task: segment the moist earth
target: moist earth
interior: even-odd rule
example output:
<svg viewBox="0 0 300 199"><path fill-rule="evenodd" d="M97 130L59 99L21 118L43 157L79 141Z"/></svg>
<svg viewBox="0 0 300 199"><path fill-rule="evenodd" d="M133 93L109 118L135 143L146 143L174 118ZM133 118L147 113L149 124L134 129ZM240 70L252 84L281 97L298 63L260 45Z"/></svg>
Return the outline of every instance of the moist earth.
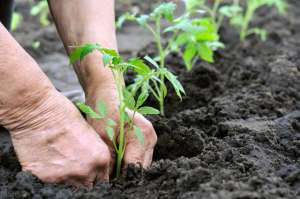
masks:
<svg viewBox="0 0 300 199"><path fill-rule="evenodd" d="M254 25L264 26L269 32L268 41L262 42L255 37L250 37L244 44L238 43L238 34L233 30L226 27L222 28L222 40L227 44L226 48L217 52L214 64L199 62L191 72L186 72L179 56L175 54L168 57L167 65L176 73L186 89L186 94L180 102L171 90L168 95L166 105L167 114L165 118L157 116L149 118L153 123L159 138L155 151L153 165L147 172L133 166L129 167L124 179L114 180L109 183L98 183L92 190L78 189L62 185L44 184L30 174L22 171L13 150L8 133L0 133L0 198L32 198L36 199L45 198L143 198L147 199L158 198L249 199L300 198L300 37L300 2L296 0L290 0L289 12L286 17L278 17L274 11L262 9L260 13L260 18L255 21ZM14 33L23 46L35 57L52 80L65 79L63 70L58 74L53 74L47 65L56 64L48 57L65 57L62 47L54 31L48 28L41 30L40 34L42 45L40 52L26 45L27 37L20 32ZM155 49L151 43L146 49L139 50L139 55L155 53ZM78 88L77 80L70 77L70 81L61 82L61 87L73 85ZM65 73L70 73L70 70L65 69ZM32 23L28 22L28 26L32 27ZM66 68L67 63L62 64Z"/></svg>

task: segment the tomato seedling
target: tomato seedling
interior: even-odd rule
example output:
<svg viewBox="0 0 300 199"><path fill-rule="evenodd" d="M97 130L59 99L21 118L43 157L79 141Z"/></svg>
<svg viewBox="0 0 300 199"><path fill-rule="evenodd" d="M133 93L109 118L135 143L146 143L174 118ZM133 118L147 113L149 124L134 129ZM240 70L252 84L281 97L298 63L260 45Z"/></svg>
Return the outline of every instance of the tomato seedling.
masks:
<svg viewBox="0 0 300 199"><path fill-rule="evenodd" d="M240 34L240 40L243 41L247 38L246 37L252 34L255 34L260 36L261 40L266 40L267 32L267 31L261 28L255 27L250 28L249 26L251 22L254 18L258 9L264 6L275 6L278 10L280 14L284 14L286 9L287 5L284 0L248 0L246 4L246 8L242 7L244 6L239 6L239 1L236 1L236 9L237 11L239 7L239 11L236 12L232 15L227 15L230 19L230 23L239 30ZM226 9L224 10L223 8L223 14L226 15Z"/></svg>
<svg viewBox="0 0 300 199"><path fill-rule="evenodd" d="M125 62L123 59L115 50L103 48L97 44L86 44L86 45L76 48L70 56L70 62L73 64L78 61L83 60L86 56L94 51L99 51L102 55L102 60L105 67L109 67L112 71L117 88L118 96L120 102L118 115L119 121L115 121L111 119L107 118L108 114L107 108L105 103L101 101L98 101L97 110L94 110L89 106L83 103L77 103L78 108L92 119L101 120L106 119L106 131L107 135L112 142L117 155L116 160L116 177L120 176L122 162L126 146L126 133L134 132L138 140L143 144L144 142L144 137L142 131L139 127L134 125L134 117L137 112L143 115L151 115L161 113L156 109L149 106L145 106L145 103L151 93L150 90L155 90L158 92L161 90L156 90L156 86L161 80L156 77L163 74L174 84L182 89L183 89L181 85L173 74L166 69L160 70L151 69L148 65L146 65L142 59L135 58ZM133 85L126 86L123 79L123 75L125 75L128 70L135 72L138 79ZM155 64L150 57L146 57L147 60ZM128 114L128 110L131 110L132 114ZM115 129L119 129L117 134ZM159 93L155 94L160 95Z"/></svg>
<svg viewBox="0 0 300 199"><path fill-rule="evenodd" d="M211 18L217 29L219 29L223 22L226 16L229 20L231 25L238 29L240 34L240 40L243 41L250 35L255 34L260 36L261 40L265 41L267 34L266 30L256 27L251 28L249 27L255 16L258 9L264 6L275 6L278 10L280 14L284 14L286 10L287 6L285 0L249 0L245 1L239 0L233 0L229 3L225 3L221 0L214 0L211 5L207 0L184 0L188 7L189 7L188 12L193 12L203 10L207 16Z"/></svg>
<svg viewBox="0 0 300 199"><path fill-rule="evenodd" d="M175 19L175 14L176 4L172 3L163 3L156 7L150 14L137 16L136 14L127 13L121 16L116 24L120 28L125 21L132 21L136 22L141 26L149 31L153 35L158 51L158 56L151 63L158 61L158 64L152 64L163 70L166 66L166 57L172 52L176 52L183 57L184 62L188 70L191 70L194 64L200 59L204 60L208 62L213 62L214 49L215 51L220 44L219 42L219 37L213 24L208 19L191 19L189 14L185 14ZM160 111L163 116L164 112L164 101L167 90L164 83L166 75L163 71L160 75L160 82L159 86L160 92L155 93L159 95L156 98L160 105ZM176 91L177 95L181 98L182 89ZM168 36L168 42L164 44L163 40L164 36ZM163 24L164 20L168 22L167 28ZM171 78L166 77L170 80Z"/></svg>
<svg viewBox="0 0 300 199"><path fill-rule="evenodd" d="M39 21L42 26L45 27L51 24L48 18L50 13L50 10L48 5L47 0L41 0L35 5L31 8L30 13L33 16L39 16Z"/></svg>

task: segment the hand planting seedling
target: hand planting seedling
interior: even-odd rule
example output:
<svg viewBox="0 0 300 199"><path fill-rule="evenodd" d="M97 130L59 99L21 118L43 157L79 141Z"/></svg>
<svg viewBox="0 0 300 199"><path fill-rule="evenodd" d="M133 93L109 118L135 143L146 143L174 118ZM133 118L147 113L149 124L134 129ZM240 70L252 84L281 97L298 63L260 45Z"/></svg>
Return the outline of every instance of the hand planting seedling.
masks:
<svg viewBox="0 0 300 199"><path fill-rule="evenodd" d="M160 81L158 86L160 91L152 92L160 104L160 111L163 116L164 112L164 101L167 91L164 82L166 78L172 82L173 78L164 73L166 66L165 64L167 56L172 52L176 52L183 57L184 62L188 70L191 70L194 64L200 59L209 62L213 62L214 49L215 50L220 47L219 38L215 27L210 20L204 18L202 19L191 19L189 12L175 19L174 14L176 7L175 3L162 3L149 14L138 16L135 14L131 14L127 13L120 17L117 23L118 28L127 20L136 22L141 26L149 31L153 35L158 51L158 56L150 62L159 69L162 69L159 77ZM184 93L182 88L180 88L172 83L175 87L177 95L181 98L181 93ZM166 35L168 36L168 41L165 45L161 39ZM168 25L165 29L163 24L164 21L168 21ZM159 64L155 64L157 60Z"/></svg>
<svg viewBox="0 0 300 199"><path fill-rule="evenodd" d="M102 55L103 62L105 67L109 67L113 73L115 82L117 86L118 97L120 102L119 109L119 121L115 121L106 117L108 113L107 108L104 102L98 102L97 110L94 110L86 104L82 103L77 104L80 110L85 113L89 117L98 120L106 119L106 131L107 135L112 142L117 155L116 166L116 177L120 176L122 162L126 146L126 132L134 132L138 140L143 144L144 142L144 137L141 129L133 124L135 114L139 113L143 115L159 114L160 112L155 108L144 105L152 89L157 96L162 94L156 93L161 91L155 88L160 81L157 76L163 75L170 80L171 83L181 88L176 88L183 91L183 88L174 75L166 69L153 70L145 64L143 60L139 59L132 59L126 62L123 59L116 51L110 49L106 49L97 44L87 44L83 46L76 48L70 57L70 61L73 65L77 61L83 60L86 56L94 51L99 51ZM129 69L137 74L138 79L134 84L127 87L124 82L123 76ZM147 60L156 64L148 57L146 57ZM134 112L132 114L128 115L128 111ZM119 129L117 134L115 129Z"/></svg>

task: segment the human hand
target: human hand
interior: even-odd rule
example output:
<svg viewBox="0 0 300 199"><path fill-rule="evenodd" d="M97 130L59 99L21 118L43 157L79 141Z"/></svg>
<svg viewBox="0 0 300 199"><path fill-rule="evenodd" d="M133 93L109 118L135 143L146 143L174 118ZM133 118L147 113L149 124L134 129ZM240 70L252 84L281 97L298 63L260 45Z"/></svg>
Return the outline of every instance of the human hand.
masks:
<svg viewBox="0 0 300 199"><path fill-rule="evenodd" d="M56 91L51 91L41 96L28 96L26 102L16 106L10 110L11 114L6 116L4 122L11 133L13 144L19 160L24 171L29 171L43 181L50 183L65 183L77 186L84 186L91 187L95 181L109 180L109 172L110 154L107 145L102 141L100 137L90 126L84 119L74 105L68 100Z"/></svg>
<svg viewBox="0 0 300 199"><path fill-rule="evenodd" d="M126 148L123 161L123 164L125 168L130 164L135 164L142 165L146 169L151 165L154 147L157 141L157 136L153 127L150 121L149 121L139 113L135 113L133 122L135 126L139 127L142 131L145 139L145 143L141 144L137 138L134 133L127 130L126 135ZM98 102L101 101L105 103L108 110L108 114L107 118L109 118L115 121L119 121L119 105L118 94L116 90L116 87L112 81L107 83L103 83L95 87L90 89L86 92L87 104L95 110ZM101 119L100 121L88 118L88 122L99 134L104 141L108 146L110 150L111 154L111 168L114 168L115 153L114 149L113 144L107 135L105 131L105 127L106 121ZM133 112L130 110L128 110L128 115L132 117ZM118 137L118 131L116 131L116 137ZM115 128L118 129L118 127Z"/></svg>

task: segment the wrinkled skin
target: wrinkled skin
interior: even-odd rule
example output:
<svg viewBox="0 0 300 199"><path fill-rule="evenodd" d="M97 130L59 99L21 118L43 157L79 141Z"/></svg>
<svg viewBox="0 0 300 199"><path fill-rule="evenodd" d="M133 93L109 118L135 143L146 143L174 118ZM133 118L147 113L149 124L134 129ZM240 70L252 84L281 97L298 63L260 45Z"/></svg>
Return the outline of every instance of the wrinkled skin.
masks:
<svg viewBox="0 0 300 199"><path fill-rule="evenodd" d="M99 137L96 133L84 120L81 115L71 102L64 97L59 93L55 91L51 91L41 97L40 100L33 102L27 101L28 106L18 107L19 114L24 113L16 123L14 123L15 127L11 129L12 140L20 162L24 171L28 171L39 177L43 181L52 183L56 182L72 184L77 186L82 185L91 187L96 180L109 180L109 162L110 158L107 146ZM33 122L28 123L29 119Z"/></svg>
<svg viewBox="0 0 300 199"><path fill-rule="evenodd" d="M101 180L109 180L109 175L114 169L114 159L115 155L110 142L104 132L105 126L103 122L88 121L91 125L87 123L73 104L59 93L55 89L49 80L34 61L18 44L0 23L0 124L10 131L16 153L24 171L28 171L35 175L43 181L54 183L65 183L80 186L92 186L94 182ZM50 0L50 4L52 13L56 21L59 32L68 53L72 51L70 44L100 43L109 48L116 48L113 6L113 1L109 0L102 1L94 0L75 0L71 2L66 0ZM88 104L94 107L100 99L106 103L109 108L109 117L118 122L118 99L116 95L115 83L110 70L101 66L101 56L97 54L78 64L74 68L85 91ZM140 115L136 115L134 121L135 125L139 126L145 135L146 143L142 146L132 132L127 132L126 149L124 160L125 168L129 163L140 164L145 168L151 165L153 149L157 139L155 132L150 122Z"/></svg>
<svg viewBox="0 0 300 199"><path fill-rule="evenodd" d="M142 145L135 135L134 132L126 131L126 150L124 156L124 167L131 163L143 166L143 168L147 168L151 165L153 152L154 147L157 141L157 136L154 129L152 125L148 120L138 113L135 113L133 123L141 129L144 134L145 143ZM117 92L114 84L112 85L101 85L98 89L94 89L91 93L88 93L87 98L87 103L96 110L97 104L100 100L105 103L109 110L109 114L107 118L110 118L118 122L119 118L118 105L119 105ZM115 155L114 148L112 143L109 139L105 131L104 127L107 120L99 121L92 119L88 119L88 121L100 135L102 139L106 142L110 149L112 158L111 161L112 169L114 164L115 159ZM133 112L129 110L127 111L129 116L133 116ZM115 130L118 139L118 126Z"/></svg>

